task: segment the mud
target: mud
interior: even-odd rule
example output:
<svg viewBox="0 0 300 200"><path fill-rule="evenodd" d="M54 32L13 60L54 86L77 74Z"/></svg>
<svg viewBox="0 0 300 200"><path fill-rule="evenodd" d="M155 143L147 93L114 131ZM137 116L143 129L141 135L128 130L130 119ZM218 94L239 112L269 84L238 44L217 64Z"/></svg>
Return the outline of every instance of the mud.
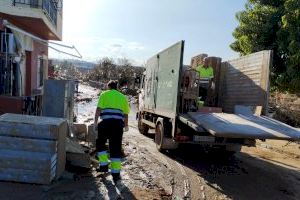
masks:
<svg viewBox="0 0 300 200"><path fill-rule="evenodd" d="M177 151L170 151L163 154L157 151L152 135L145 136L140 134L137 129L137 124L135 120L135 105L131 105L132 109L129 122L130 126L130 131L124 134L123 145L126 156L123 163L122 180L116 184L112 180L110 174L102 174L95 171L95 165L87 172L76 168L64 174L62 178L48 186L4 182L0 182L0 199L10 200L27 199L65 200L74 199L94 200L99 199L210 199L214 200L233 199L300 199L300 163L299 158L258 145L258 148L243 148L242 152L232 157L224 157L215 153L206 153L196 146L181 146ZM78 121L82 122L93 118L99 92L88 86L80 85L80 94L93 100L89 102L78 102Z"/></svg>

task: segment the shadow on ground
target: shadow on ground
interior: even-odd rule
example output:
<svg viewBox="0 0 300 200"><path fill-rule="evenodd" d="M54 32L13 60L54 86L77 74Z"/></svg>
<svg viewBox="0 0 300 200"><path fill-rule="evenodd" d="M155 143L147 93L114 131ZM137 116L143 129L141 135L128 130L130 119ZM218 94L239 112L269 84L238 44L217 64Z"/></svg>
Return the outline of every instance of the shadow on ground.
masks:
<svg viewBox="0 0 300 200"><path fill-rule="evenodd" d="M200 179L202 178L206 184L233 199L300 199L300 194L299 190L300 186L300 171L283 165L278 165L249 155L244 153L238 153L233 156L227 157L217 152L206 153L200 147L190 145L188 146L184 146L175 151L167 152L166 155L177 161L196 172Z"/></svg>
<svg viewBox="0 0 300 200"><path fill-rule="evenodd" d="M50 185L42 185L26 184L6 182L0 182L0 200L18 200L22 199L31 200L87 200L110 199L136 199L129 189L121 182L114 184L110 176L99 175L95 175L95 172L90 171L85 173L79 173L75 174L71 173L67 173L59 180L54 182Z"/></svg>

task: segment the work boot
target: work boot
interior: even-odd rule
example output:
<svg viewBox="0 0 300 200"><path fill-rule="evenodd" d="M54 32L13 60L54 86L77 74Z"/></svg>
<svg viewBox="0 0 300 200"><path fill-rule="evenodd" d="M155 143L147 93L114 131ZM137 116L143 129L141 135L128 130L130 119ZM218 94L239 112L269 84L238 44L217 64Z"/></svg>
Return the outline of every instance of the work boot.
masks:
<svg viewBox="0 0 300 200"><path fill-rule="evenodd" d="M113 178L113 180L115 183L121 179L120 173L113 173L111 174Z"/></svg>
<svg viewBox="0 0 300 200"><path fill-rule="evenodd" d="M108 165L103 166L97 167L96 171L99 172L103 172L104 173L108 172Z"/></svg>

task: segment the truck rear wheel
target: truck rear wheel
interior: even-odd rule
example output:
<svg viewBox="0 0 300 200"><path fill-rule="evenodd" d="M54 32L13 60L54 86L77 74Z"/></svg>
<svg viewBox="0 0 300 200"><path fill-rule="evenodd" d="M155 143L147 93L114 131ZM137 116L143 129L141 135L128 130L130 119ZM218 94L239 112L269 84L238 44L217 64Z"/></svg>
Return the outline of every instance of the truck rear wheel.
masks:
<svg viewBox="0 0 300 200"><path fill-rule="evenodd" d="M156 127L155 136L155 141L157 149L161 152L163 152L165 150L177 149L178 145L173 139L165 137L166 131L168 131L164 126L164 124L159 122Z"/></svg>
<svg viewBox="0 0 300 200"><path fill-rule="evenodd" d="M155 141L157 149L162 152L164 150L163 146L164 138L164 128L162 124L160 123L158 123L156 127L155 136Z"/></svg>
<svg viewBox="0 0 300 200"><path fill-rule="evenodd" d="M138 121L138 128L140 133L144 135L148 134L149 128L146 124L142 123L141 117L139 114Z"/></svg>

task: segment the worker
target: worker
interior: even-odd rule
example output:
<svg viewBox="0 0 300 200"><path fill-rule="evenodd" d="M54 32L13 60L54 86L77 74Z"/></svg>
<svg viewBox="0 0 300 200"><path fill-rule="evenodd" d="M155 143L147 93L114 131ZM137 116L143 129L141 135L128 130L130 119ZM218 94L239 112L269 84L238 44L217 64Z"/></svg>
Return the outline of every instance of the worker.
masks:
<svg viewBox="0 0 300 200"><path fill-rule="evenodd" d="M125 95L129 94L128 93L128 82L129 81L125 80L121 82L123 83L120 84L120 91Z"/></svg>
<svg viewBox="0 0 300 200"><path fill-rule="evenodd" d="M209 59L205 58L203 59L203 63L202 65L198 65L196 69L198 71L200 79L209 79L214 77L214 72L212 67L210 65L209 67L208 60Z"/></svg>
<svg viewBox="0 0 300 200"><path fill-rule="evenodd" d="M207 57L203 59L203 64L198 66L196 69L198 71L200 79L199 90L199 97L201 97L201 98L198 102L199 105L202 105L199 107L201 107L205 104L203 103L207 103L207 98L208 90L212 88L214 84L213 81L214 76L214 72L213 68L209 65Z"/></svg>
<svg viewBox="0 0 300 200"><path fill-rule="evenodd" d="M121 151L123 132L124 127L124 131L128 131L128 115L130 111L129 105L126 96L119 92L117 89L118 82L110 80L107 85L108 89L100 94L95 114L94 127L96 129L98 129L98 138L96 142L97 157L99 162L99 166L96 171L103 172L108 172L109 160L109 156L110 160L111 174L115 182L120 179L121 165ZM109 142L109 149L110 157L108 154L106 147L106 142L108 138ZM98 121L99 115L102 120L98 125Z"/></svg>

